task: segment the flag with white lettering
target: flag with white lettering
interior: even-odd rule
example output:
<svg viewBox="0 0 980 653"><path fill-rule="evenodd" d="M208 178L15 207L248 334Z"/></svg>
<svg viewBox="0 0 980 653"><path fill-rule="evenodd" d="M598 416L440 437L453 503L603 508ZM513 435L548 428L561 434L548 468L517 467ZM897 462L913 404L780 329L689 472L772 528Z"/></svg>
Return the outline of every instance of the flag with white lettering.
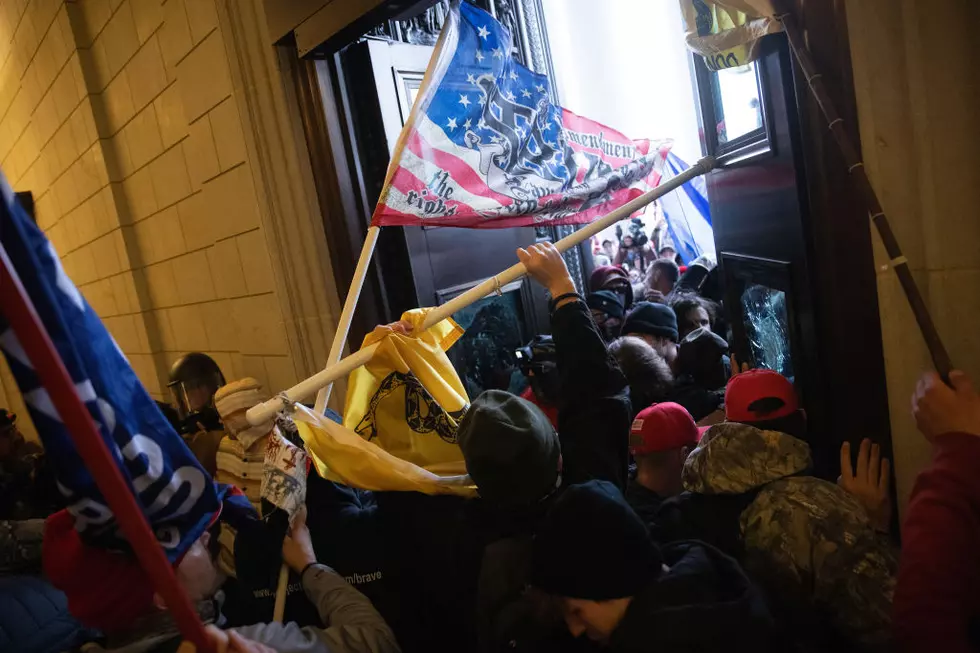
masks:
<svg viewBox="0 0 980 653"><path fill-rule="evenodd" d="M199 538L220 507L221 492L152 400L103 324L64 271L54 248L18 203L1 173L2 201L0 208L0 240L47 332L116 463L121 468L170 561L176 560ZM109 507L75 447L73 440L12 329L0 316L0 346L18 384L77 529L86 543L105 548L125 550L129 548Z"/></svg>
<svg viewBox="0 0 980 653"><path fill-rule="evenodd" d="M523 66L513 55L512 34L487 13L470 4L456 2L449 13L418 96L395 149L386 182L373 217L373 225L439 225L474 228L503 228L547 223L555 225L590 222L658 185L670 141L632 140L618 132L553 104L549 80Z"/></svg>

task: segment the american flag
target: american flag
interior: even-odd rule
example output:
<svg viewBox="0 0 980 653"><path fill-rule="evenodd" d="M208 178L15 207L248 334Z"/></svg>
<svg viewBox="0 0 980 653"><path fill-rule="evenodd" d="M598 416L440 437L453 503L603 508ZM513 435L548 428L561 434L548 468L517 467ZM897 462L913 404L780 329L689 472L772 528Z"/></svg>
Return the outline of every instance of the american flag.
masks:
<svg viewBox="0 0 980 653"><path fill-rule="evenodd" d="M198 539L220 509L222 500L229 499L238 508L248 505L226 487L216 486L150 397L105 327L64 271L54 248L18 203L4 176L0 174L0 241L75 386L75 390L89 410L110 453L122 471L169 559L175 561ZM104 548L124 550L129 548L114 516L78 452L67 429L15 333L0 316L0 346L16 380L41 439L76 529L86 543Z"/></svg>
<svg viewBox="0 0 980 653"><path fill-rule="evenodd" d="M617 131L552 104L549 79L526 68L512 56L512 37L508 30L487 13L467 3L456 3L449 15L408 122L402 131L372 223L377 226L430 224L475 228L499 228L531 225L542 222L557 224L587 223L658 185L671 141L632 140Z"/></svg>

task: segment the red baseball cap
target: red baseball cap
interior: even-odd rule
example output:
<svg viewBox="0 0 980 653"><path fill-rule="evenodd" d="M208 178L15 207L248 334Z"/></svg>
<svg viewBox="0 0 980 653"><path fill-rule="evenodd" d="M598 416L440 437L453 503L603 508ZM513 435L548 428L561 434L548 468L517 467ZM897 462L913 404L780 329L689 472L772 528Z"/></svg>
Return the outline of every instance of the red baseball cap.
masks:
<svg viewBox="0 0 980 653"><path fill-rule="evenodd" d="M788 379L775 371L763 369L754 369L734 375L727 384L725 399L726 420L733 422L756 422L776 419L787 416L798 410L799 404L793 385ZM771 400L765 402L759 400Z"/></svg>
<svg viewBox="0 0 980 653"><path fill-rule="evenodd" d="M699 428L688 411L678 403L666 402L652 405L638 413L631 426L629 443L631 454L641 455L664 451L697 444L706 428Z"/></svg>

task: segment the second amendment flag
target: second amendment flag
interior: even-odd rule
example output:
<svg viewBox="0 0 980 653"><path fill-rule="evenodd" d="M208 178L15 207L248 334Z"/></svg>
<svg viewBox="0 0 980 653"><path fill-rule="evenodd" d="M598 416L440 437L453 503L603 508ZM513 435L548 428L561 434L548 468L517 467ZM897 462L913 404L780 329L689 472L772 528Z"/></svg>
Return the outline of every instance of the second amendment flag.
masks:
<svg viewBox="0 0 980 653"><path fill-rule="evenodd" d="M552 104L549 79L526 68L512 56L512 34L489 14L465 2L455 3L449 14L418 97L397 144L372 225L438 225L473 228L497 228L530 226L540 222L567 224L588 223L658 185L670 141L633 140L612 129Z"/></svg>

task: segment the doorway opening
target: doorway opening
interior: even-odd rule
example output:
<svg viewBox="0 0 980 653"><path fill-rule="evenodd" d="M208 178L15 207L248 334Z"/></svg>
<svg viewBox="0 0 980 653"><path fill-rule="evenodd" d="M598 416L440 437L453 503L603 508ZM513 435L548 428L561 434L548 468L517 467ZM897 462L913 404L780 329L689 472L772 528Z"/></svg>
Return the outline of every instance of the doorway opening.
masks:
<svg viewBox="0 0 980 653"><path fill-rule="evenodd" d="M663 198L638 219L566 253L566 264L583 293L596 266L607 262L627 266L642 300L649 263L669 254L688 266L703 256L713 263L711 298L723 307L714 326L740 360L791 375L809 416L811 433L835 435L811 442L818 473L836 476L839 439L858 440L872 429L887 439L883 394L876 394L862 424L840 431L835 415L848 415L832 385L830 371L843 366L883 372L877 348L853 351L840 339L826 335L842 330L843 315L859 305L869 318L860 321L871 341L879 341L873 275L861 273L847 285L821 283L838 265L837 251L845 249L864 262L872 260L866 224L846 220L827 181L836 177L829 162L815 159L813 143L825 134L808 122L787 43L780 33L763 38L756 61L736 69L711 71L686 49L678 3L635 0L600 3L584 0L469 0L492 15L513 33L513 55L531 70L547 75L553 84L553 102L634 138L674 139L669 176L707 153L719 163L712 173ZM420 87L431 52L448 11L448 2L380 2L394 18L378 22L365 10L358 36L341 47L335 42L305 51L304 76L297 87L318 105L320 130L307 128L315 178L323 141L330 151L324 163L329 184L318 183L336 279L346 288L383 183L391 152ZM391 227L383 229L350 339L355 344L372 325L397 319L404 309L441 304L513 263L515 248L567 235L573 227L543 227L479 231L441 227ZM453 360L471 395L488 388L518 390L521 382L516 348L549 329L547 297L537 285L522 280L458 318L470 328ZM651 250L617 262L624 239L649 242Z"/></svg>

